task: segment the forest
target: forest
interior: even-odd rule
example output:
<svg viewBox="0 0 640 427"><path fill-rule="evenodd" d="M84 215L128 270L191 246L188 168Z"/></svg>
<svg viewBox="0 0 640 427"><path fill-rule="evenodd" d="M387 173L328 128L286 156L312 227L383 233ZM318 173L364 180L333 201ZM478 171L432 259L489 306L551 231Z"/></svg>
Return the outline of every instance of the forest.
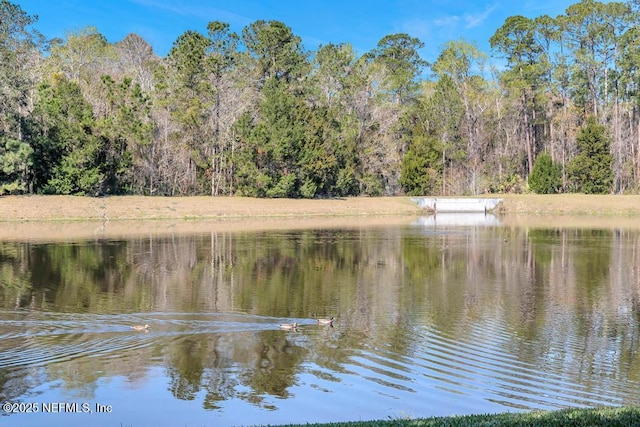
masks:
<svg viewBox="0 0 640 427"><path fill-rule="evenodd" d="M474 42L462 39L446 42L435 61L429 64L418 53L426 42L404 33L386 35L371 52L359 53L347 42L323 45L310 52L284 22L257 20L235 34L225 22L209 21L205 32L187 30L176 39L166 57L159 57L141 36L132 33L112 44L94 27L68 33L64 39L48 39L37 30L37 19L9 0L0 0L0 194L66 194L96 196L119 194L186 196L193 195L311 198L365 195L472 195L510 192L627 194L640 192L640 0L607 3L583 0L572 5L560 16L510 16L490 39L491 53L482 52Z"/></svg>

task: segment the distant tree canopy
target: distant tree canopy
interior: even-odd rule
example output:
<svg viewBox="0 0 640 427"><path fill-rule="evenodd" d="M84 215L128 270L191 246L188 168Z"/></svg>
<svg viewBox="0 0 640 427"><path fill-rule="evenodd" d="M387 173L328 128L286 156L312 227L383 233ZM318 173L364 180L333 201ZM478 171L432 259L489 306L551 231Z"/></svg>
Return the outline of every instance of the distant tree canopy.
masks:
<svg viewBox="0 0 640 427"><path fill-rule="evenodd" d="M497 70L473 42L462 39L447 42L431 65L419 54L428 43L404 33L385 35L370 52L357 53L347 41L306 50L301 39L284 22L257 20L236 33L227 22L211 21L202 32L191 28L178 36L166 58L157 56L142 37L133 33L112 44L96 28L88 27L68 34L62 39L47 40L36 30L37 18L26 13L17 3L0 1L0 194L21 193L63 194L240 195L263 197L321 197L412 194L460 195L501 192L529 190L534 192L637 193L640 189L640 88L639 2L578 1L559 16L509 17L488 41L504 66Z"/></svg>

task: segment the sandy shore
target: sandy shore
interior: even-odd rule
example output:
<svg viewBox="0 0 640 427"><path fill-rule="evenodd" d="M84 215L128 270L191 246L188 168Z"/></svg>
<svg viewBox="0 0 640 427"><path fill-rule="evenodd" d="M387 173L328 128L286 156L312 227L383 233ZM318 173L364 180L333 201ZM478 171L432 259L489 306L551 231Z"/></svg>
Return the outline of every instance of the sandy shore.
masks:
<svg viewBox="0 0 640 427"><path fill-rule="evenodd" d="M0 221L62 221L91 220L102 221L107 218L111 221L127 220L196 219L263 218L271 217L393 215L410 215L419 213L419 208L406 197L353 198L322 200L292 199L260 199L236 197L163 197L119 196L100 198L65 196L10 196L0 198Z"/></svg>
<svg viewBox="0 0 640 427"><path fill-rule="evenodd" d="M425 213L408 197L362 197L320 200L294 199L260 199L237 197L165 197L119 196L100 198L72 196L0 196L0 222L33 221L87 221L152 220L258 218L340 216L419 215ZM550 215L640 216L640 195L590 195L569 194L565 195L515 195L493 196L504 199L499 208L500 213Z"/></svg>
<svg viewBox="0 0 640 427"><path fill-rule="evenodd" d="M98 198L63 196L11 196L0 198L0 240L61 240L85 238L109 238L187 233L200 233L224 231L248 231L252 230L371 226L409 223L423 212L407 197L389 198L354 198L323 200L258 199L234 197L181 197L177 198L159 197L125 196Z"/></svg>
<svg viewBox="0 0 640 427"><path fill-rule="evenodd" d="M322 200L260 199L233 197L159 197L125 196L98 198L66 196L0 196L0 240L51 240L193 232L234 231L269 229L352 227L399 224L409 224L417 218L428 214L411 201L411 197L364 197ZM640 228L640 196L599 196L571 195L512 195L496 196L503 199L498 213L504 226L546 226L553 225L615 228L620 227Z"/></svg>

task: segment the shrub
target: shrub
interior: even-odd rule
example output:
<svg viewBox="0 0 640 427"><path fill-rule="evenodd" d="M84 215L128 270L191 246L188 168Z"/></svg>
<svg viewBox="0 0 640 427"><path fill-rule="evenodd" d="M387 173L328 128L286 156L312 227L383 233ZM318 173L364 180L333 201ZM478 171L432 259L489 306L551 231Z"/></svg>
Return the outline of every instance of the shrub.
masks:
<svg viewBox="0 0 640 427"><path fill-rule="evenodd" d="M540 194L554 194L558 192L562 184L561 171L561 167L553 162L551 157L548 153L544 152L537 157L533 169L528 179L529 188L534 192Z"/></svg>

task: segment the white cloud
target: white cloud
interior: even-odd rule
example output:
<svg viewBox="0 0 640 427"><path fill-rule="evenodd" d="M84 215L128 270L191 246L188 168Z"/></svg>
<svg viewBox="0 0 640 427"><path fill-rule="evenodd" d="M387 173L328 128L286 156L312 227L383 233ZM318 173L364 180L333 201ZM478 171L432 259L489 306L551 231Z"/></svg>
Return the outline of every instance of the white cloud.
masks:
<svg viewBox="0 0 640 427"><path fill-rule="evenodd" d="M448 16L434 20L434 25L441 27L449 27L456 26L460 20L460 16L450 15L452 16Z"/></svg>
<svg viewBox="0 0 640 427"><path fill-rule="evenodd" d="M475 13L467 13L460 15L449 15L434 19L433 26L445 28L454 31L459 25L463 24L465 28L469 29L481 25L484 21L488 19L491 14L499 5L495 4L494 5L487 7L484 11Z"/></svg>
<svg viewBox="0 0 640 427"><path fill-rule="evenodd" d="M497 3L492 6L487 8L484 12L473 14L464 14L464 20L466 23L465 28L472 28L481 25L491 14L497 7Z"/></svg>
<svg viewBox="0 0 640 427"><path fill-rule="evenodd" d="M141 5L166 11L184 16L200 18L201 19L215 19L242 26L248 25L254 20L228 11L202 5L197 2L192 3L190 2L171 2L163 0L130 0L133 2Z"/></svg>
<svg viewBox="0 0 640 427"><path fill-rule="evenodd" d="M431 36L431 22L421 19L418 18L403 22L399 27L401 31L410 35L418 38L424 41Z"/></svg>

